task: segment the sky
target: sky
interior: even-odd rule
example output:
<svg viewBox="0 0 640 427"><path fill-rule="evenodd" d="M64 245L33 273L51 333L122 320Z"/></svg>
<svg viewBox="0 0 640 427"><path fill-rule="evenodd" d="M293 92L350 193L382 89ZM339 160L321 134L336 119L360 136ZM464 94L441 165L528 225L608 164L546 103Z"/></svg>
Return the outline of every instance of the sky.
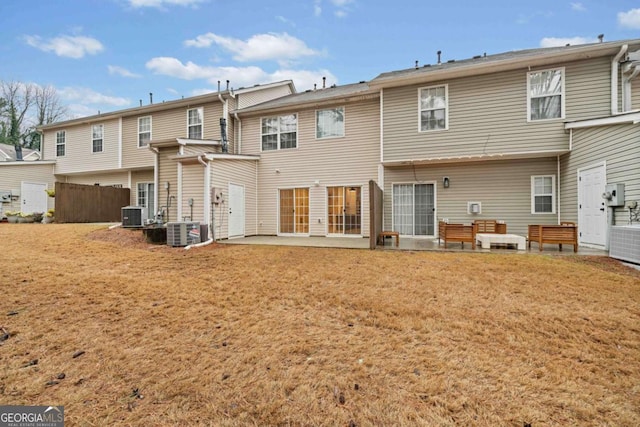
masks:
<svg viewBox="0 0 640 427"><path fill-rule="evenodd" d="M466 59L481 54L493 54L522 49L597 42L598 34L604 34L604 41L640 39L640 0L540 0L532 1L510 0L393 0L35 0L0 0L0 80L53 86L73 118L149 104L151 92L155 103L217 91L219 80L224 91L227 79L232 89L291 79L299 92L321 85L324 76L327 85L357 83L375 78L378 74L437 62L437 51L442 51L442 61Z"/></svg>

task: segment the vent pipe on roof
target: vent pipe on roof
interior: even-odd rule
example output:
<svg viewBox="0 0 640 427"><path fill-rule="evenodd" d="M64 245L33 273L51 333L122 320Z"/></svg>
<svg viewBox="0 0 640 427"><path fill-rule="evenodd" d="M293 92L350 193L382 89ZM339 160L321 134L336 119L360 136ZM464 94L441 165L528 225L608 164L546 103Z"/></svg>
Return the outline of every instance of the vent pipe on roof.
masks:
<svg viewBox="0 0 640 427"><path fill-rule="evenodd" d="M153 104L153 93L150 92L149 94L150 100L150 104Z"/></svg>
<svg viewBox="0 0 640 427"><path fill-rule="evenodd" d="M317 85L318 84L314 83L313 91L316 91L317 87Z"/></svg>
<svg viewBox="0 0 640 427"><path fill-rule="evenodd" d="M230 81L228 80L226 80L226 90L229 91L229 87Z"/></svg>
<svg viewBox="0 0 640 427"><path fill-rule="evenodd" d="M220 92L221 84L220 80L218 80L218 93Z"/></svg>
<svg viewBox="0 0 640 427"><path fill-rule="evenodd" d="M418 69L419 67L419 62L417 59L415 62L415 69Z"/></svg>
<svg viewBox="0 0 640 427"><path fill-rule="evenodd" d="M604 38L604 34L599 34L597 38L598 38L600 43L602 43Z"/></svg>
<svg viewBox="0 0 640 427"><path fill-rule="evenodd" d="M326 86L326 77L323 77L322 80L323 80L323 84L322 88L324 89Z"/></svg>
<svg viewBox="0 0 640 427"><path fill-rule="evenodd" d="M16 161L23 161L23 157L22 146L17 143L16 143L15 147L14 145L16 156Z"/></svg>
<svg viewBox="0 0 640 427"><path fill-rule="evenodd" d="M439 49L437 52L437 64L441 64L441 53L442 53Z"/></svg>
<svg viewBox="0 0 640 427"><path fill-rule="evenodd" d="M142 107L142 102L143 102L141 98L139 101L140 107Z"/></svg>

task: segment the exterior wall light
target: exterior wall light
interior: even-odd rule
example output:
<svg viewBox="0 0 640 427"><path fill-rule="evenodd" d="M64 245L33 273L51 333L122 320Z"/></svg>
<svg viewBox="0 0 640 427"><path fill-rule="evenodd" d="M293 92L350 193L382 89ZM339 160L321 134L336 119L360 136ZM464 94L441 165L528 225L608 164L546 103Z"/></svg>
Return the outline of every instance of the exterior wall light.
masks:
<svg viewBox="0 0 640 427"><path fill-rule="evenodd" d="M450 178L448 176L444 176L446 177L443 177L443 187L445 188L449 188L450 184Z"/></svg>

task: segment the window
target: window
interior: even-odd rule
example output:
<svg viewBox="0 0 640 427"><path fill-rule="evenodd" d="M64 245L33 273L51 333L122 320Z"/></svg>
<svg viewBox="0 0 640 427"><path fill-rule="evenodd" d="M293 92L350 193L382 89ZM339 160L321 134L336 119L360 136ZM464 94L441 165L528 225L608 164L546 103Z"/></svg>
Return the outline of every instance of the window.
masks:
<svg viewBox="0 0 640 427"><path fill-rule="evenodd" d="M66 148L66 131L58 131L56 134L56 156L59 157L65 156Z"/></svg>
<svg viewBox="0 0 640 427"><path fill-rule="evenodd" d="M443 86L420 88L419 91L420 131L443 130L448 129L448 85Z"/></svg>
<svg viewBox="0 0 640 427"><path fill-rule="evenodd" d="M344 107L333 108L335 109L316 110L316 138L319 139L325 138L340 137L344 136Z"/></svg>
<svg viewBox="0 0 640 427"><path fill-rule="evenodd" d="M283 116L264 118L262 120L262 150L266 151L293 148L297 147L297 114Z"/></svg>
<svg viewBox="0 0 640 427"><path fill-rule="evenodd" d="M103 152L103 125L92 125L92 152L95 153Z"/></svg>
<svg viewBox="0 0 640 427"><path fill-rule="evenodd" d="M527 73L528 120L533 121L560 118L564 118L564 68L532 72Z"/></svg>
<svg viewBox="0 0 640 427"><path fill-rule="evenodd" d="M203 107L188 110L188 139L202 139L203 135Z"/></svg>
<svg viewBox="0 0 640 427"><path fill-rule="evenodd" d="M151 115L147 117L142 117L138 118L138 147L144 147L148 144L151 139L151 132L152 120Z"/></svg>
<svg viewBox="0 0 640 427"><path fill-rule="evenodd" d="M554 174L549 176L531 176L531 207L532 213L555 213L555 178Z"/></svg>

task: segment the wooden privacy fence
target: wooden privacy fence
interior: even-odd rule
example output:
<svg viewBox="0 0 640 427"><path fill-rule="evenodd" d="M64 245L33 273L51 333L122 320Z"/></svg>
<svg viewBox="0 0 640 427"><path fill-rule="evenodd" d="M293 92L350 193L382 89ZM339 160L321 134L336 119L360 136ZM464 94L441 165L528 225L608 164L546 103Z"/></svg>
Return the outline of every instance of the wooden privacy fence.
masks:
<svg viewBox="0 0 640 427"><path fill-rule="evenodd" d="M375 249L379 234L383 229L383 192L375 181L371 180L369 183L369 199L370 207L369 205L370 221L370 249Z"/></svg>
<svg viewBox="0 0 640 427"><path fill-rule="evenodd" d="M113 222L121 222L121 208L130 204L130 189L107 186L85 185L55 182L55 221L61 223Z"/></svg>

